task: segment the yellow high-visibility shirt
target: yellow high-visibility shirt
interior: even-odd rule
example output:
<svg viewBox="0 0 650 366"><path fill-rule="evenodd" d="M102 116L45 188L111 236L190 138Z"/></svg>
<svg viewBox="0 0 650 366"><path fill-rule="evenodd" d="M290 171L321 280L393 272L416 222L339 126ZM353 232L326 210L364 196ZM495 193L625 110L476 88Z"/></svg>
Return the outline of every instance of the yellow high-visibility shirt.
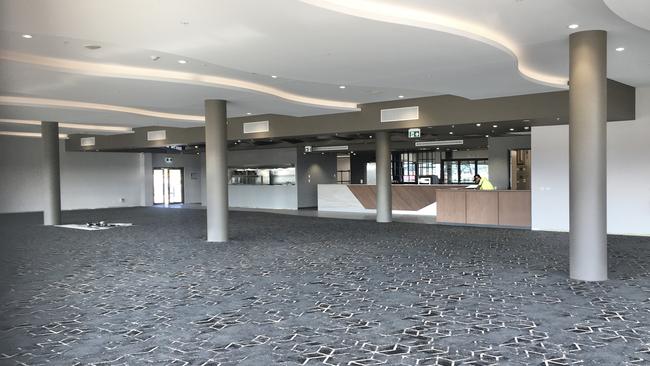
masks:
<svg viewBox="0 0 650 366"><path fill-rule="evenodd" d="M493 190L495 189L491 182L486 178L484 177L482 177L479 182L478 187L479 190Z"/></svg>

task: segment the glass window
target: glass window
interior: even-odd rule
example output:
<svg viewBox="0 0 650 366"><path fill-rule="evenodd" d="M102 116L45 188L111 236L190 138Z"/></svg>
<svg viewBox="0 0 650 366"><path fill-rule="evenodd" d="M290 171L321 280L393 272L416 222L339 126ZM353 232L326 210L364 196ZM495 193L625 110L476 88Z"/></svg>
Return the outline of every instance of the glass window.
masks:
<svg viewBox="0 0 650 366"><path fill-rule="evenodd" d="M444 166L445 182L453 184L454 183L459 183L458 166L458 161L445 161Z"/></svg>
<svg viewBox="0 0 650 366"><path fill-rule="evenodd" d="M416 183L416 164L415 157L416 159L415 153L401 153L400 156L401 160L402 178L402 182L407 183Z"/></svg>
<svg viewBox="0 0 650 366"><path fill-rule="evenodd" d="M489 178L489 169L488 160L478 160L477 163L478 174L482 176L481 177Z"/></svg>
<svg viewBox="0 0 650 366"><path fill-rule="evenodd" d="M476 164L475 166L476 161L472 160L463 160L459 161L460 171L460 180L459 178L460 183L472 183L474 179Z"/></svg>

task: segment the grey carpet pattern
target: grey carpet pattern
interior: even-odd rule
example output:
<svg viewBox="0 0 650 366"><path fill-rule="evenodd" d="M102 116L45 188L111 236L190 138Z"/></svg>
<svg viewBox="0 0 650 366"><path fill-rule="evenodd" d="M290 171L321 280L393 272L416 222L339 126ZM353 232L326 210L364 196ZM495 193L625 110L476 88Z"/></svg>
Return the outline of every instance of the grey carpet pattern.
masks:
<svg viewBox="0 0 650 366"><path fill-rule="evenodd" d="M137 226L92 232L40 226L39 214L0 215L0 365L15 365L419 365L633 365L650 363L650 238L610 237L610 281L603 283L581 283L568 280L568 238L566 234L497 229L342 220L243 212L231 212L231 242L224 244L205 243L205 210L137 208L66 212L63 219L69 223L97 220L132 222Z"/></svg>

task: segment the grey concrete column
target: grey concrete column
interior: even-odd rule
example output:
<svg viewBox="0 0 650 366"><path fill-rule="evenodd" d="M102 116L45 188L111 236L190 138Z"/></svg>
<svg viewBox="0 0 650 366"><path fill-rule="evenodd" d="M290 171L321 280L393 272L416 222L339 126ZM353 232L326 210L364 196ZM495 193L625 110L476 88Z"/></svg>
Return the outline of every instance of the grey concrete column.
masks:
<svg viewBox="0 0 650 366"><path fill-rule="evenodd" d="M205 100L205 114L206 118L205 135L206 151L205 155L206 163L206 195L207 217L207 242L226 242L228 238L228 194L227 151L227 125L226 100Z"/></svg>
<svg viewBox="0 0 650 366"><path fill-rule="evenodd" d="M382 223L392 222L392 212L391 169L390 142L390 132L376 132L376 166L377 212L376 221Z"/></svg>
<svg viewBox="0 0 650 366"><path fill-rule="evenodd" d="M570 164L570 277L575 280L592 281L607 281L607 236L606 147L607 83L606 75L607 65L607 33L603 31L585 31L572 34L570 38L570 109L569 114Z"/></svg>
<svg viewBox="0 0 650 366"><path fill-rule="evenodd" d="M41 122L41 131L43 151L42 171L43 187L43 209L44 225L59 225L61 222L61 204L60 181L59 128L57 122Z"/></svg>

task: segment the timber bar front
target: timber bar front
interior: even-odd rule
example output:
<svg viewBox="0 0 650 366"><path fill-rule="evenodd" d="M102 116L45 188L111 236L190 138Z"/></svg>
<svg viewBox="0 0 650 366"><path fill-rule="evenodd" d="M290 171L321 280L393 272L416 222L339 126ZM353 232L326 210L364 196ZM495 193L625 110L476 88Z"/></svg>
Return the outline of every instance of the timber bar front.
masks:
<svg viewBox="0 0 650 366"><path fill-rule="evenodd" d="M392 204L393 212L397 214L407 214L427 216L435 216L435 221L442 223L500 226L515 227L531 227L531 192L527 190L509 190L479 191L470 189L457 185L392 185ZM326 211L372 213L376 211L376 186L363 184L319 184L318 189L318 211Z"/></svg>

